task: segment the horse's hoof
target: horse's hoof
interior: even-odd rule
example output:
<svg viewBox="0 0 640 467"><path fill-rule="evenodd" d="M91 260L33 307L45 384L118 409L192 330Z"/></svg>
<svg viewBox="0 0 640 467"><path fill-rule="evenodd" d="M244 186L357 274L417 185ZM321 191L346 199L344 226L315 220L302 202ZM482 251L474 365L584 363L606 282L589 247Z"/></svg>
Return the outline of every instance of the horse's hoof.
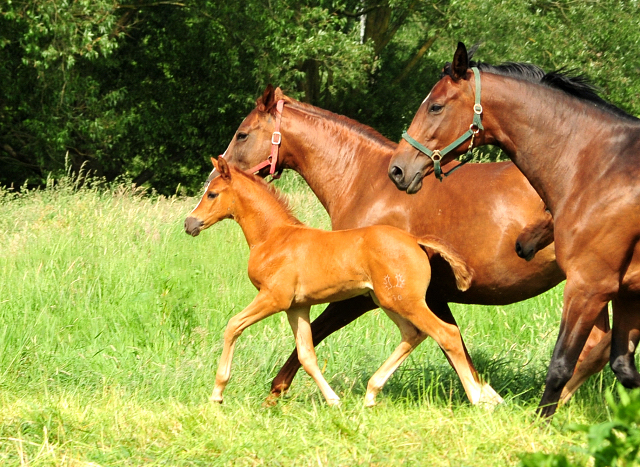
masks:
<svg viewBox="0 0 640 467"><path fill-rule="evenodd" d="M223 398L219 396L211 396L210 399L210 401L215 403L222 404L223 402Z"/></svg>
<svg viewBox="0 0 640 467"><path fill-rule="evenodd" d="M327 399L327 404L332 407L338 407L342 404L341 403L340 399L329 399L328 401Z"/></svg>

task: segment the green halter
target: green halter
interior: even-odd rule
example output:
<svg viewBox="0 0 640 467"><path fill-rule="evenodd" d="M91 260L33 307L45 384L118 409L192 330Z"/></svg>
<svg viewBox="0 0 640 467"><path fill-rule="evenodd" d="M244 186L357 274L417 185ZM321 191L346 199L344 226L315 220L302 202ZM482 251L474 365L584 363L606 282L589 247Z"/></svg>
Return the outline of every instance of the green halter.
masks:
<svg viewBox="0 0 640 467"><path fill-rule="evenodd" d="M474 74L476 94L475 92L475 104L473 108L474 113L473 122L465 133L453 142L441 150L431 150L414 139L405 131L401 137L415 148L426 155L433 161L434 167L434 173L437 179L443 181L443 176L447 176L470 160L470 157L459 165L447 172L443 173L440 162L443 157L471 137L471 142L466 154L470 156L473 145L473 141L474 137L479 131L484 129L481 122L481 117L483 110L480 103L481 97L481 87L479 71L477 67L471 67Z"/></svg>

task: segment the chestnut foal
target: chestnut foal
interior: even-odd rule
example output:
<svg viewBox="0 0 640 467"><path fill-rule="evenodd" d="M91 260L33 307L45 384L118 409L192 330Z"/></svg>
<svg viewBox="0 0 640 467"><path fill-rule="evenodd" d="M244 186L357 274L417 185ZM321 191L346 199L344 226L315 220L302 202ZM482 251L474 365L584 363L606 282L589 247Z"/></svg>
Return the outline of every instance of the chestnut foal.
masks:
<svg viewBox="0 0 640 467"><path fill-rule="evenodd" d="M368 382L365 405L374 405L376 396L390 376L415 347L428 336L433 337L446 354L459 376L471 402L502 402L500 397L487 383L478 383L465 354L461 337L457 327L438 318L426 305L425 296L431 274L429 255L438 254L450 264L460 290L467 290L471 281L471 272L456 252L439 239L429 236L418 238L394 227L381 225L340 231L324 231L307 227L295 218L275 191L261 179L230 166L221 158L212 162L220 176L209 180L202 199L185 221L185 231L193 236L223 219L233 218L240 224L250 248L248 271L250 279L259 292L253 302L239 314L230 319L224 334L224 344L212 397L212 401L223 402L222 393L230 377L230 368L235 341L246 327L280 311L286 311L295 338L298 357L304 369L318 385L329 405L339 404L339 398L325 380L318 366L313 344L309 316L311 305L342 300L360 295L370 295L400 329L402 342Z"/></svg>

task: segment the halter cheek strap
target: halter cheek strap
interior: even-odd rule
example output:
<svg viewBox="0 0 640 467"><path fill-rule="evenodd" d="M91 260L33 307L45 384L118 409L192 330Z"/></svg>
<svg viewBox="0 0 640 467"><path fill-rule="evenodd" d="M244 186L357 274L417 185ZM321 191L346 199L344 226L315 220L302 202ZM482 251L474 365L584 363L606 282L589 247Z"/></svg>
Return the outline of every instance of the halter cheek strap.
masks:
<svg viewBox="0 0 640 467"><path fill-rule="evenodd" d="M270 166L269 174L271 175L272 179L280 179L281 171L276 172L280 145L281 144L282 136L280 132L280 127L283 109L285 101L281 99L277 102L276 109L276 120L273 134L271 140L271 150L270 154L266 160L247 170L248 173L255 174L264 168ZM221 155L218 157L223 157L226 155L226 151Z"/></svg>
<svg viewBox="0 0 640 467"><path fill-rule="evenodd" d="M280 127L283 109L285 101L281 99L277 102L276 109L276 119L274 131L272 135L271 142L272 145L270 154L266 160L248 170L248 173L255 174L265 167L270 166L269 174L271 175L272 179L278 179L282 172L276 172L276 168L278 160L279 148L282 140L282 136L280 132Z"/></svg>
<svg viewBox="0 0 640 467"><path fill-rule="evenodd" d="M426 155L433 161L434 167L434 173L437 179L443 181L443 175L446 177L463 165L470 161L470 157L459 165L447 172L443 173L440 162L444 156L462 144L468 139L472 139L466 154L470 156L475 135L479 133L479 131L484 129L481 122L481 118L483 110L480 103L481 99L481 84L479 71L477 67L472 67L475 83L475 103L473 107L474 114L472 123L466 132L450 144L441 150L431 150L411 137L405 130L402 137L404 139L415 148Z"/></svg>

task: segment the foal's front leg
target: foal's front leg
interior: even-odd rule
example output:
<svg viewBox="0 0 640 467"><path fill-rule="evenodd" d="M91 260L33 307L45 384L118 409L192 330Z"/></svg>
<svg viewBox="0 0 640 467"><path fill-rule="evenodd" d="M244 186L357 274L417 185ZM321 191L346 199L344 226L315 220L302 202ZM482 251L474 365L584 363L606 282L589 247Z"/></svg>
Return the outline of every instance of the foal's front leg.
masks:
<svg viewBox="0 0 640 467"><path fill-rule="evenodd" d="M401 334L401 342L390 356L369 380L365 397L365 407L373 407L376 403L376 397L390 377L415 348L428 336L414 326L411 322L395 312L382 308L389 317L397 326Z"/></svg>
<svg viewBox="0 0 640 467"><path fill-rule="evenodd" d="M252 303L241 312L230 319L224 333L224 338L223 351L219 362L214 389L211 398L212 401L222 403L223 399L222 394L230 378L231 367L231 363L236 340L247 327L265 318L282 310L282 305L268 292L260 291Z"/></svg>
<svg viewBox="0 0 640 467"><path fill-rule="evenodd" d="M300 307L287 310L288 319L295 337L297 351L299 360L305 370L315 381L329 405L339 405L340 399L325 380L320 369L319 369L313 343L309 315L310 307Z"/></svg>

